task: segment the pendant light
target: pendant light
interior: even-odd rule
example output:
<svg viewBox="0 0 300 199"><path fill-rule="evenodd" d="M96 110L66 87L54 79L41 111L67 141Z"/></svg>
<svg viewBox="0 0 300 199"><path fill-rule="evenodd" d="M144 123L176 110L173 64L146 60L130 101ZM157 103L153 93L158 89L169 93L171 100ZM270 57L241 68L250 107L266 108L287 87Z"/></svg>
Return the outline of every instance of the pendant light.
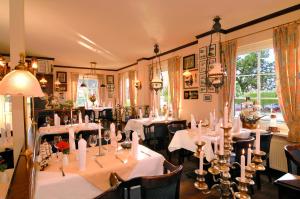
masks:
<svg viewBox="0 0 300 199"><path fill-rule="evenodd" d="M151 88L155 91L157 95L157 92L163 88L163 77L161 71L162 73L161 67L160 56L158 56L159 50L160 52L159 47L159 46L160 45L156 44L154 46L155 60L156 58L157 60L156 65L156 69L158 64L160 71L160 79L159 76L155 73L154 72L153 78L151 82ZM152 67L154 66L153 61L154 59L152 59Z"/></svg>

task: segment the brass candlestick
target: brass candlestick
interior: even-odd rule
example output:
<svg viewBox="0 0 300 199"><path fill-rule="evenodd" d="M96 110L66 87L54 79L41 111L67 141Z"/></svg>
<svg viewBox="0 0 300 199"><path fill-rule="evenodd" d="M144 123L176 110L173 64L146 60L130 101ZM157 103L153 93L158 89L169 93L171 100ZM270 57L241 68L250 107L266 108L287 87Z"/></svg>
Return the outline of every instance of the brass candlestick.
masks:
<svg viewBox="0 0 300 199"><path fill-rule="evenodd" d="M198 142L195 142L195 143L197 147L196 152L194 154L195 157L200 158L200 152L202 151L202 147L207 143L202 141L200 142L196 141Z"/></svg>
<svg viewBox="0 0 300 199"><path fill-rule="evenodd" d="M247 178L246 177L245 181L241 181L241 179L242 178L238 177L236 179L239 183L238 188L239 192L235 192L235 196L236 198L245 199L251 199L251 197L249 196L247 192L248 192L248 188L247 188L249 184L249 182Z"/></svg>
<svg viewBox="0 0 300 199"><path fill-rule="evenodd" d="M255 172L256 171L254 167L248 166L246 166L245 169L245 176L249 182L250 185L254 185L255 184L253 180L253 175Z"/></svg>
<svg viewBox="0 0 300 199"><path fill-rule="evenodd" d="M207 172L203 170L201 174L199 169L196 170L195 171L195 172L197 176L197 180L194 184L194 185L198 190L203 191L208 190L208 186L206 182L205 181L205 176L207 173Z"/></svg>
<svg viewBox="0 0 300 199"><path fill-rule="evenodd" d="M265 156L266 154L266 153L262 151L261 150L258 154L255 150L254 155L254 156L252 160L253 163L250 165L255 168L256 171L264 171L265 169L264 165L261 163L263 163L262 156Z"/></svg>

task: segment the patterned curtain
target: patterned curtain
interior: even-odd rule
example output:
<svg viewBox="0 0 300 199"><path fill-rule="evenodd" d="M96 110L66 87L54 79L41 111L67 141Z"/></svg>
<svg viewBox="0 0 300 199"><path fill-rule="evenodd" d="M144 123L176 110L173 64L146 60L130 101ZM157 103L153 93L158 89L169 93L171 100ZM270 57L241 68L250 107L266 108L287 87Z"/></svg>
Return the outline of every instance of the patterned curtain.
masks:
<svg viewBox="0 0 300 199"><path fill-rule="evenodd" d="M170 96L172 107L173 112L173 116L176 118L179 118L179 114L180 98L180 57L176 56L169 59L168 60L168 68L169 86Z"/></svg>
<svg viewBox="0 0 300 199"><path fill-rule="evenodd" d="M79 74L75 73L71 73L71 97L74 103L76 103L77 99L77 90L78 84Z"/></svg>
<svg viewBox="0 0 300 199"><path fill-rule="evenodd" d="M135 106L135 99L136 93L135 82L136 71L129 71L129 92L130 104L131 106Z"/></svg>
<svg viewBox="0 0 300 199"><path fill-rule="evenodd" d="M236 67L237 49L237 41L235 40L230 40L232 41L227 41L222 43L221 46L221 61L222 65L226 67L227 77L228 78L225 78L224 84L221 90L220 91L220 95L219 95L221 99L219 100L220 104L220 115L223 115L224 107L227 101L228 102L229 114L229 116L230 116L232 112L232 106L234 98L235 92L234 88L235 90L236 71Z"/></svg>
<svg viewBox="0 0 300 199"><path fill-rule="evenodd" d="M283 116L287 125L289 129L288 140L294 142L300 142L300 65L299 61L300 57L299 44L299 25L295 22L287 25L283 25L273 30L273 43L275 55L275 67L277 79L277 91L279 99L279 102Z"/></svg>

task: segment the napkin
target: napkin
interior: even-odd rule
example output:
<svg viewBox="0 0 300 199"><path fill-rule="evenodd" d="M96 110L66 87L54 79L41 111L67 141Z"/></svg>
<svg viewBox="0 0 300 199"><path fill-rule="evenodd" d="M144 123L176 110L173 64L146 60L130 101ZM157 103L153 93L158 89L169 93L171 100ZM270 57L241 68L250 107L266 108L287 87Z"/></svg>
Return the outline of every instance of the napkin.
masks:
<svg viewBox="0 0 300 199"><path fill-rule="evenodd" d="M75 141L74 128L70 127L72 128L69 128L69 140L70 150L76 150Z"/></svg>
<svg viewBox="0 0 300 199"><path fill-rule="evenodd" d="M209 119L209 121L210 129L214 130L215 128L215 124L214 117L212 112L210 112Z"/></svg>
<svg viewBox="0 0 300 199"><path fill-rule="evenodd" d="M87 115L85 115L85 124L88 124L89 122L89 116Z"/></svg>
<svg viewBox="0 0 300 199"><path fill-rule="evenodd" d="M192 113L191 116L191 129L196 129L197 127L197 126L194 115Z"/></svg>
<svg viewBox="0 0 300 199"><path fill-rule="evenodd" d="M79 124L82 124L82 114L80 110L78 115L79 119Z"/></svg>
<svg viewBox="0 0 300 199"><path fill-rule="evenodd" d="M214 158L214 154L211 142L210 140L206 140L206 145L205 143L204 148L205 156L208 162L209 162Z"/></svg>
<svg viewBox="0 0 300 199"><path fill-rule="evenodd" d="M142 111L143 110L139 109L139 116L141 120L143 117Z"/></svg>
<svg viewBox="0 0 300 199"><path fill-rule="evenodd" d="M169 112L167 109L165 116L165 120L168 120Z"/></svg>
<svg viewBox="0 0 300 199"><path fill-rule="evenodd" d="M150 111L149 118L150 121L154 120L153 119L153 113L154 112Z"/></svg>
<svg viewBox="0 0 300 199"><path fill-rule="evenodd" d="M138 144L139 140L138 135L136 131L135 130L132 134L132 144L131 148L132 156L135 158L139 157L138 156Z"/></svg>
<svg viewBox="0 0 300 199"><path fill-rule="evenodd" d="M199 142L203 141L201 140L202 130L202 122L200 121L198 125L198 142Z"/></svg>
<svg viewBox="0 0 300 199"><path fill-rule="evenodd" d="M54 126L59 126L60 124L60 117L56 114L54 114Z"/></svg>
<svg viewBox="0 0 300 199"><path fill-rule="evenodd" d="M115 125L116 124L112 123L110 125L110 133L111 145L115 147L117 147L117 142L115 130Z"/></svg>
<svg viewBox="0 0 300 199"><path fill-rule="evenodd" d="M87 142L82 138L81 138L78 143L79 157L79 167L80 171L84 171L86 168L86 154Z"/></svg>
<svg viewBox="0 0 300 199"><path fill-rule="evenodd" d="M159 118L158 109L156 107L155 112L155 117L158 118Z"/></svg>

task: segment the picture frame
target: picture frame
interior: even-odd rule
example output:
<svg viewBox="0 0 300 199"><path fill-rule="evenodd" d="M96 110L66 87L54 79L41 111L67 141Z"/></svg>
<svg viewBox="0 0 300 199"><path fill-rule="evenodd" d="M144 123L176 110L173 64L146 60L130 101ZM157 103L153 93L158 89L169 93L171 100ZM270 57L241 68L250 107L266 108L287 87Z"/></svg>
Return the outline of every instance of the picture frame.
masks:
<svg viewBox="0 0 300 199"><path fill-rule="evenodd" d="M62 92L67 92L67 84L65 84L63 83L59 85L59 91Z"/></svg>
<svg viewBox="0 0 300 199"><path fill-rule="evenodd" d="M193 54L183 57L183 69L184 71L187 70L195 69L196 68L195 59L195 54Z"/></svg>
<svg viewBox="0 0 300 199"><path fill-rule="evenodd" d="M206 64L207 60L206 59L204 60L200 60L199 63L199 73L205 73L206 71Z"/></svg>
<svg viewBox="0 0 300 199"><path fill-rule="evenodd" d="M108 98L113 98L114 92L108 92Z"/></svg>
<svg viewBox="0 0 300 199"><path fill-rule="evenodd" d="M206 51L208 51L207 57L216 57L216 44L213 44L207 47L210 49Z"/></svg>
<svg viewBox="0 0 300 199"><path fill-rule="evenodd" d="M200 86L199 92L202 93L207 93L207 87L205 86Z"/></svg>
<svg viewBox="0 0 300 199"><path fill-rule="evenodd" d="M203 94L203 101L206 102L211 102L212 100L212 95L210 94Z"/></svg>
<svg viewBox="0 0 300 199"><path fill-rule="evenodd" d="M184 99L190 99L190 91L184 91Z"/></svg>
<svg viewBox="0 0 300 199"><path fill-rule="evenodd" d="M67 83L67 72L57 71L56 74L56 80L57 78L60 82L60 83L64 84L62 83Z"/></svg>
<svg viewBox="0 0 300 199"><path fill-rule="evenodd" d="M185 100L190 99L199 99L197 98L199 97L198 90L187 90L189 91L184 91L184 98Z"/></svg>
<svg viewBox="0 0 300 199"><path fill-rule="evenodd" d="M114 75L106 75L106 80L107 84L114 84Z"/></svg>
<svg viewBox="0 0 300 199"><path fill-rule="evenodd" d="M183 78L183 88L186 89L198 88L199 84L199 77L198 70L189 71L191 72L191 75L187 77L185 75Z"/></svg>
<svg viewBox="0 0 300 199"><path fill-rule="evenodd" d="M207 55L207 48L205 45L203 48L202 46L199 50L199 60L206 59Z"/></svg>
<svg viewBox="0 0 300 199"><path fill-rule="evenodd" d="M214 65L212 65L216 63L216 58L209 58L208 62L209 66L208 69L210 70L214 68Z"/></svg>
<svg viewBox="0 0 300 199"><path fill-rule="evenodd" d="M211 86L212 87L207 87L207 93L216 93L216 91L215 87Z"/></svg>
<svg viewBox="0 0 300 199"><path fill-rule="evenodd" d="M206 87L206 74L201 74L200 73L199 78L200 87Z"/></svg>

